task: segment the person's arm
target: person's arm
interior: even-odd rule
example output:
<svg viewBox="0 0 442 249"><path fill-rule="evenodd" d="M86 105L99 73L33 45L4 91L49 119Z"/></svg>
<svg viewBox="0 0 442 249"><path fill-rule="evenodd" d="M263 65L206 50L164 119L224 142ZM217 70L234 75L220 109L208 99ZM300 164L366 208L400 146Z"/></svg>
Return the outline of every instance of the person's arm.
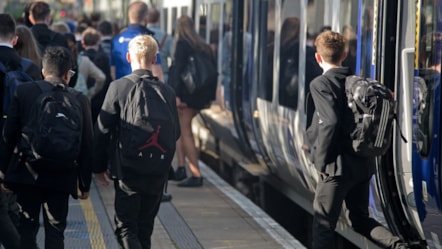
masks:
<svg viewBox="0 0 442 249"><path fill-rule="evenodd" d="M111 138L111 134L114 132L119 120L120 110L118 99L118 93L117 84L122 82L117 81L113 81L110 85L105 97L100 113L97 119L97 123L95 127L94 140L93 170L94 174L102 174L107 171L108 155L108 150Z"/></svg>
<svg viewBox="0 0 442 249"><path fill-rule="evenodd" d="M158 52L156 56L157 58L155 63L152 67L152 74L156 77L162 82L164 82L164 77L161 62L160 55Z"/></svg>
<svg viewBox="0 0 442 249"><path fill-rule="evenodd" d="M81 193L79 196L80 199L84 199L88 198L91 181L92 175L92 160L93 129L91 111L90 103L86 96L79 94L78 98L80 101L83 112L82 138L81 143L82 141L81 150L78 159L78 183Z"/></svg>
<svg viewBox="0 0 442 249"><path fill-rule="evenodd" d="M314 164L321 172L325 172L325 167L329 163L327 160L332 157L329 155L335 151L330 148L338 145L332 144L336 135L338 121L337 108L337 104L334 99L330 88L326 84L328 83L324 80L314 80L310 86L310 88L316 110L314 115L318 115L317 124L316 150L314 152Z"/></svg>
<svg viewBox="0 0 442 249"><path fill-rule="evenodd" d="M95 79L95 83L94 87L90 90L90 98L92 99L104 86L104 85L106 78L105 74L87 57L85 55L82 62L86 64L88 72L87 78L91 78Z"/></svg>

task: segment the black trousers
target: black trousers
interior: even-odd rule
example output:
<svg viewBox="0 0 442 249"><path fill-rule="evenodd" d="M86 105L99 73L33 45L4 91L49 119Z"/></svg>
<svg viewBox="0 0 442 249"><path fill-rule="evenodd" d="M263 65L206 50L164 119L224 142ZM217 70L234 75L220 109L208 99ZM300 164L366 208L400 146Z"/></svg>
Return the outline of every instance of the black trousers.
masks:
<svg viewBox="0 0 442 249"><path fill-rule="evenodd" d="M20 237L18 232L8 213L9 209L8 207L9 205L7 197L0 189L0 243L7 249L20 249Z"/></svg>
<svg viewBox="0 0 442 249"><path fill-rule="evenodd" d="M154 224L154 220L158 212L163 192L163 188L162 187L155 191L150 190L146 192L133 190L120 180L114 180L115 192L115 222L117 227L115 232L119 243L124 249L151 249L151 236L153 232Z"/></svg>
<svg viewBox="0 0 442 249"><path fill-rule="evenodd" d="M349 213L349 217L355 231L372 240L381 247L386 248L393 247L395 243L399 241L399 237L394 236L391 232L375 220L369 217L369 212L368 208L369 202L369 188L372 175L370 166L366 165L367 161L363 162L352 160L352 156L344 156L343 163L352 164L344 166L346 170L342 176L327 176L321 175L316 188L315 198L313 204L314 210L313 233L313 249L330 249L334 247L334 232L342 207L344 200Z"/></svg>
<svg viewBox="0 0 442 249"><path fill-rule="evenodd" d="M17 201L21 208L20 213L19 227L18 229L21 239L21 249L38 249L36 241L36 237L40 226L39 220L41 207L43 212L45 235L45 249L64 249L64 233L66 226L66 222L68 210L69 193L59 192L55 190L41 188L33 186L22 187L17 192Z"/></svg>

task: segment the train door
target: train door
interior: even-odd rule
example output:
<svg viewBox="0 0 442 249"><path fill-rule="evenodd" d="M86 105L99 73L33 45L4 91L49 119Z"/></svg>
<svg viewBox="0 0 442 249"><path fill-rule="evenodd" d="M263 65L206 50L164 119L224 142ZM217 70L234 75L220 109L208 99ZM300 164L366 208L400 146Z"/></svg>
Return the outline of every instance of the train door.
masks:
<svg viewBox="0 0 442 249"><path fill-rule="evenodd" d="M441 80L442 48L442 1L417 1L416 16L416 31L417 37L415 41L414 83L413 100L413 132L412 155L412 171L414 194L416 203L416 207L425 237L429 246L433 248L441 248L442 233L441 180Z"/></svg>

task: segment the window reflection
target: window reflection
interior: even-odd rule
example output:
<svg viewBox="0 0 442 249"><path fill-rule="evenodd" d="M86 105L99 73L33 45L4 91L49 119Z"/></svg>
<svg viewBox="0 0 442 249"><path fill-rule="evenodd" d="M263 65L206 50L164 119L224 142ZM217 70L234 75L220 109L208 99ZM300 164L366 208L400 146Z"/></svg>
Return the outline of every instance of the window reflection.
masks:
<svg viewBox="0 0 442 249"><path fill-rule="evenodd" d="M263 4L267 4L267 28L266 26L267 32L264 34L263 41L266 44L263 44L263 53L265 57L263 61L263 79L262 84L259 85L258 96L263 99L270 101L272 100L273 90L273 64L274 56L275 34L275 0L269 0Z"/></svg>
<svg viewBox="0 0 442 249"><path fill-rule="evenodd" d="M439 87L440 81L441 59L442 33L438 32L431 32L433 33L424 34L421 39L419 55L419 76L416 81L416 88L417 92L416 101L416 129L415 131L417 148L421 156L425 157L429 156L431 148L433 136L434 128L435 96L435 90Z"/></svg>

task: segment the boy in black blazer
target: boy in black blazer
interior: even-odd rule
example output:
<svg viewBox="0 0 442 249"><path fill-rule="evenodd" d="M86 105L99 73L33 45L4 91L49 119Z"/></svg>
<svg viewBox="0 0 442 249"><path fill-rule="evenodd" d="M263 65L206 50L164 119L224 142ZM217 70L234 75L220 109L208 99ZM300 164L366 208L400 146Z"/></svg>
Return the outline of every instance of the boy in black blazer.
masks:
<svg viewBox="0 0 442 249"><path fill-rule="evenodd" d="M370 239L383 248L406 248L399 238L394 235L375 220L369 217L368 205L369 201L369 187L371 178L375 171L375 157L358 157L350 152L351 143L348 133L345 129L352 115L344 112L352 112L347 106L345 91L345 78L351 74L351 69L342 66L342 62L346 58L345 39L341 34L330 31L325 31L316 38L315 43L317 50L315 57L318 63L325 72L313 80L309 86L315 107L315 111L312 123L307 132L309 141L311 145L311 158L320 175L316 188L314 203L313 240L313 249L325 248L329 249L333 247L334 232L344 200L349 213L353 229Z"/></svg>

